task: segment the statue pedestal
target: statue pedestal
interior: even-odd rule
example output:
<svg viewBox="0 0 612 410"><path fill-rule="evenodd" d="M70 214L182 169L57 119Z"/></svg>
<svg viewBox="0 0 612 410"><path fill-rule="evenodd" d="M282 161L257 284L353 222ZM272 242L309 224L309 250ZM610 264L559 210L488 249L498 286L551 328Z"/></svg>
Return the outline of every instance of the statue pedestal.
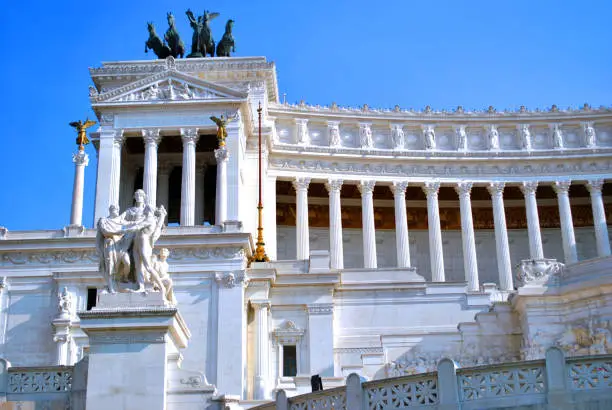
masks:
<svg viewBox="0 0 612 410"><path fill-rule="evenodd" d="M132 409L162 410L166 408L166 394L168 361L179 354L179 349L186 348L190 333L176 307L167 306L159 292L145 294L141 293L100 294L98 306L91 310L79 312L80 326L88 335L90 347L86 400L87 410Z"/></svg>

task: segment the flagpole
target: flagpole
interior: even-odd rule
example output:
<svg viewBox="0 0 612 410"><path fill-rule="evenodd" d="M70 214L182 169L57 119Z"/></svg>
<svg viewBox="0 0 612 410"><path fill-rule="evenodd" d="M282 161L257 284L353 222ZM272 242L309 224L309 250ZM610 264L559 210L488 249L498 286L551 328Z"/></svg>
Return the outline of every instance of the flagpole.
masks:
<svg viewBox="0 0 612 410"><path fill-rule="evenodd" d="M258 225L257 232L258 232L255 252L250 259L248 263L257 262L268 262L269 260L265 250L265 244L263 236L263 214L262 191L262 137L261 133L262 123L262 114L261 101L257 110L258 114L258 192L258 204L257 208L258 212Z"/></svg>

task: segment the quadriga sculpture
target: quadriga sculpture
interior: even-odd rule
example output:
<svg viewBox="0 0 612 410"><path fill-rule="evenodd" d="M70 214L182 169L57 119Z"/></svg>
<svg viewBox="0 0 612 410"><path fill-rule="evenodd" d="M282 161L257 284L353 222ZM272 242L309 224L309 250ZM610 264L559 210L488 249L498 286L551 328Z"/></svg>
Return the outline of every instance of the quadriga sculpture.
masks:
<svg viewBox="0 0 612 410"><path fill-rule="evenodd" d="M155 30L154 24L152 22L148 22L147 24L149 35L149 37L145 43L145 53L147 53L149 49L153 50L153 51L159 59L164 59L171 55L171 51L169 47L163 42L157 34Z"/></svg>
<svg viewBox="0 0 612 410"><path fill-rule="evenodd" d="M160 277L160 271L153 257L153 248L162 231L167 213L163 206L156 209L147 204L147 200L145 192L139 189L134 194L135 205L127 209L120 215L116 206L111 205L109 209L110 213L108 217L99 219L97 227L97 248L100 258L100 271L105 277L107 284L106 292L113 293L118 291L137 292L143 292L155 289L163 293L165 298L170 302L174 299L168 295L168 287L171 291L171 284L168 280L166 266L164 277ZM122 287L118 289L117 282L123 283Z"/></svg>
<svg viewBox="0 0 612 410"><path fill-rule="evenodd" d="M225 28L225 32L222 38L217 46L216 52L218 57L230 57L230 52L235 52L235 46L234 39L232 34L232 30L234 22L235 21L231 19L227 21Z"/></svg>

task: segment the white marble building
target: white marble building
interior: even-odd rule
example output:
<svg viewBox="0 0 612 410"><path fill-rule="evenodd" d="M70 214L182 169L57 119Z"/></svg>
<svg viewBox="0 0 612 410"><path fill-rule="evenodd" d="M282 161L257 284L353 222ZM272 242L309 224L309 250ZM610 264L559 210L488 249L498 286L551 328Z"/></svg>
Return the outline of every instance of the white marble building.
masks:
<svg viewBox="0 0 612 410"><path fill-rule="evenodd" d="M167 354L161 407L154 403L141 408L193 409L226 405L230 408L247 408L273 398L280 389L292 396L310 391L310 375L320 374L326 388L344 385L350 372L369 380L433 371L443 356L463 366L543 359L546 348L558 345L568 356L612 353L611 327L612 261L607 223L612 191L607 181L612 177L612 109L603 108L562 109L470 112L459 107L453 111L354 108L280 104L275 65L262 57L111 62L91 70L90 100L100 125L90 136L98 158L97 181L82 180L87 155L75 155L75 199L69 226L53 231L12 231L9 226L0 229L0 345L2 357L10 363L8 384L0 394L11 402L34 400L32 387L17 385L13 374L60 365L73 366L92 352L89 330L81 326L104 284L95 245L95 224L114 205L127 208L136 189L143 188L152 204L168 209L168 225L156 246L170 249L169 261L178 309L185 325L184 335ZM258 155L257 105L262 104L264 237L271 262L248 264L257 233ZM94 226L82 226L82 184L95 187ZM227 126L227 146L218 148L212 115L236 117ZM96 386L86 385L88 395Z"/></svg>

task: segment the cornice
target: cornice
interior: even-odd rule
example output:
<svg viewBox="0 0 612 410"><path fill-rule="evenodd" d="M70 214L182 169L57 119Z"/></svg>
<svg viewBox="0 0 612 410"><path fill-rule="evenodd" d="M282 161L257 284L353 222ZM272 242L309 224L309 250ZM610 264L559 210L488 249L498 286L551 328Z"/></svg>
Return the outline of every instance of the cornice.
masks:
<svg viewBox="0 0 612 410"><path fill-rule="evenodd" d="M454 124L469 124L475 122L501 122L514 121L521 124L536 121L560 122L569 119L578 119L584 122L587 117L595 119L605 117L612 119L612 107L603 106L595 109L587 105L577 109L569 108L561 110L554 106L546 110L528 110L523 107L518 110L511 110L498 111L493 109L468 111L462 109L435 111L427 107L421 111L400 109L397 105L394 109L378 109L367 107L343 107L334 105L330 106L313 106L302 103L298 104L284 104L274 103L269 105L268 112L279 119L284 115L294 115L314 117L325 117L325 120L342 122L343 118L362 121L374 121L378 120L399 121L440 122Z"/></svg>

